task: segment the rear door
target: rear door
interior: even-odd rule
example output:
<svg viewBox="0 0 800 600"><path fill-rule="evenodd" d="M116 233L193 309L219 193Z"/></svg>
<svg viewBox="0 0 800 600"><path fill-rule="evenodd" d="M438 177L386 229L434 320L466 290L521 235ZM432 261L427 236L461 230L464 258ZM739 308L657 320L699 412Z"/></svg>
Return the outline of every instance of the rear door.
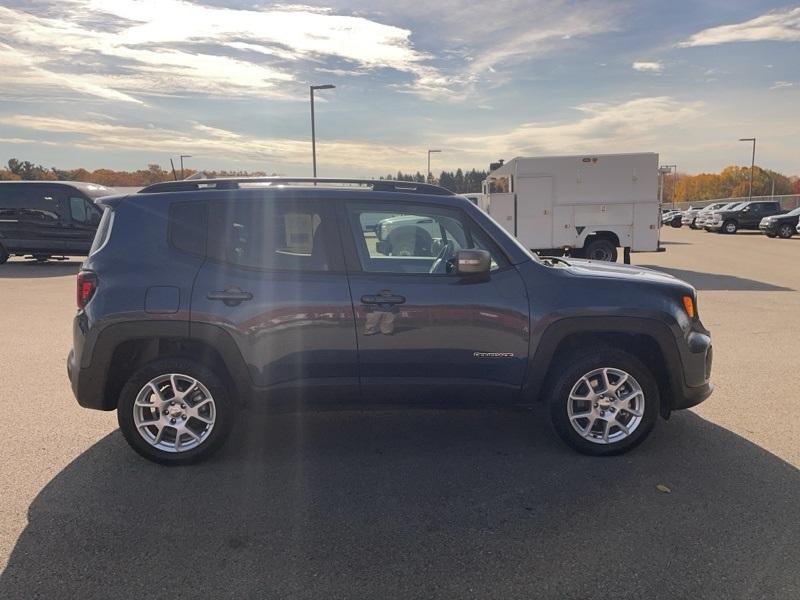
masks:
<svg viewBox="0 0 800 600"><path fill-rule="evenodd" d="M19 218L19 249L25 252L62 254L65 248L64 229L67 223L66 208L66 195L60 186L33 184L24 186L24 196L18 212Z"/></svg>
<svg viewBox="0 0 800 600"><path fill-rule="evenodd" d="M463 210L401 201L374 200L347 202L340 218L355 312L362 393L371 402L444 400L454 404L477 398L487 402L509 398L504 392L517 393L523 380L528 350L528 297L520 275ZM416 244L397 249L391 237L381 240L363 227L363 221L376 213L383 213L387 219L403 214L410 223L424 223L414 237ZM479 279L458 276L451 268L455 253L461 248L483 248L492 254L493 266L489 278Z"/></svg>
<svg viewBox="0 0 800 600"><path fill-rule="evenodd" d="M354 398L357 393L357 355L352 306L333 209L330 203L304 198L251 197L208 202L209 222L208 257L197 276L192 294L191 315L193 332L197 323L215 326L230 334L248 367L253 383L262 388L310 391L314 388L348 393Z"/></svg>

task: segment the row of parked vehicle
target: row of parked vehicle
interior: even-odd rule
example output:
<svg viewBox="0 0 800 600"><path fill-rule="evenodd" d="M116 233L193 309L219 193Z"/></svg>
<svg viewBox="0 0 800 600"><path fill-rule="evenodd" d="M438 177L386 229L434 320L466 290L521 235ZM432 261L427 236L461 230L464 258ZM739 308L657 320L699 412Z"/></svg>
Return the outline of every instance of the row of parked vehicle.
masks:
<svg viewBox="0 0 800 600"><path fill-rule="evenodd" d="M685 225L693 229L729 234L734 234L740 230L759 230L768 237L788 239L800 232L800 207L790 210L784 210L778 201L759 201L718 202L701 208L693 208L683 211L663 209L662 214L662 225L668 225L679 228Z"/></svg>

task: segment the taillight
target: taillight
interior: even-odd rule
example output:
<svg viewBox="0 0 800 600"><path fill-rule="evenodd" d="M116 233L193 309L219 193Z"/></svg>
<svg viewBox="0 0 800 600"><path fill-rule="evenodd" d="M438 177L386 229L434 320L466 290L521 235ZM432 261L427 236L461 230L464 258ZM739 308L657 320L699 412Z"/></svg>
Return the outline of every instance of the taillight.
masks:
<svg viewBox="0 0 800 600"><path fill-rule="evenodd" d="M91 298L97 288L98 280L96 274L90 271L80 271L77 278L77 305L79 309L84 308Z"/></svg>

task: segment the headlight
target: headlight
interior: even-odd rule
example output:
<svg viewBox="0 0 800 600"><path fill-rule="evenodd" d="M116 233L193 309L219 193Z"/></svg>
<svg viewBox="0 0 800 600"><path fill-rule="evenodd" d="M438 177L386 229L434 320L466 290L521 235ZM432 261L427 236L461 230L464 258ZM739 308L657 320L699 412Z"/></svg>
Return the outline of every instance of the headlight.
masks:
<svg viewBox="0 0 800 600"><path fill-rule="evenodd" d="M716 214L712 216L712 220L715 222L721 221L721 215Z"/></svg>

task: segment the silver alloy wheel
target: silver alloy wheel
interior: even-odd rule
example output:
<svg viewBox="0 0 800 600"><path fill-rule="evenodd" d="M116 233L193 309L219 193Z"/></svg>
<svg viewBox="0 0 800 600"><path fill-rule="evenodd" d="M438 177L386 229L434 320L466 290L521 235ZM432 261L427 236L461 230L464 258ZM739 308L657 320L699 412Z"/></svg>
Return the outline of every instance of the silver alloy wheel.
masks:
<svg viewBox="0 0 800 600"><path fill-rule="evenodd" d="M640 425L644 416L645 398L641 386L632 375L620 369L607 367L593 370L585 374L575 383L568 397L567 408L570 424L579 435L588 441L599 444L610 444L618 442L630 436Z"/></svg>
<svg viewBox="0 0 800 600"><path fill-rule="evenodd" d="M731 234L736 232L737 228L736 224L731 221L732 222L727 222L725 225L725 232Z"/></svg>
<svg viewBox="0 0 800 600"><path fill-rule="evenodd" d="M133 408L134 423L139 434L150 445L162 451L174 453L186 452L202 444L208 437L213 429L216 418L216 405L210 392L201 382L194 378L183 374L164 374L153 379L143 386L135 400Z"/></svg>

